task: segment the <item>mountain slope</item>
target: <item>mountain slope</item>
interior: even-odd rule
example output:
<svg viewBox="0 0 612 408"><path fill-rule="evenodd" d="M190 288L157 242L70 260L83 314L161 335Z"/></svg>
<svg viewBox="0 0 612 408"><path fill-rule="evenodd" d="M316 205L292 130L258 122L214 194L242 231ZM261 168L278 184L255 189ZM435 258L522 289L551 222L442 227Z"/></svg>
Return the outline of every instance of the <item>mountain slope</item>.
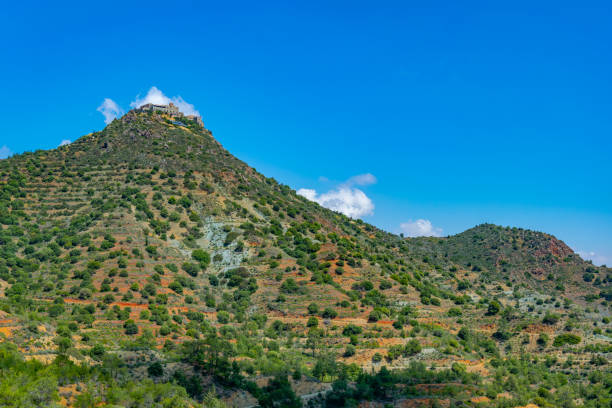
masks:
<svg viewBox="0 0 612 408"><path fill-rule="evenodd" d="M518 228L502 227L489 224L483 224L456 235L443 239L430 239L418 238L409 240L410 251L447 263L450 262L466 269L479 272L481 280L489 282L497 281L508 282L535 289L562 293L576 300L597 290L588 278L600 269L583 260L563 242L548 234ZM598 286L602 288L600 279Z"/></svg>
<svg viewBox="0 0 612 408"><path fill-rule="evenodd" d="M411 390L429 401L463 400L507 390L478 379L492 374L500 357L513 357L525 350L544 356L566 346L539 342L542 334L570 333L581 337L574 356L581 358L591 351L604 352L610 329L608 300L611 270L590 266L554 237L530 231L482 225L452 237L404 239L323 208L259 173L227 152L204 127L186 118L134 109L102 130L54 150L22 154L0 162L0 278L3 333L30 359L82 362L126 387L126 378L178 383L196 400L214 382L227 400L239 405L266 404L271 390L249 381L276 376L275 387L284 389L291 405L291 387L302 394L317 394L330 380L377 381L358 372L383 367L409 370L389 381L381 394L351 394L350 399L402 399L407 394L394 384L461 383L460 391L439 393L427 387ZM508 391L513 398L534 393L526 387ZM588 375L592 369L581 362L575 373ZM440 368L432 371L414 365L418 360ZM76 403L81 392L71 391L65 402ZM330 393L329 398L350 393L350 388ZM101 402L112 401L106 393Z"/></svg>

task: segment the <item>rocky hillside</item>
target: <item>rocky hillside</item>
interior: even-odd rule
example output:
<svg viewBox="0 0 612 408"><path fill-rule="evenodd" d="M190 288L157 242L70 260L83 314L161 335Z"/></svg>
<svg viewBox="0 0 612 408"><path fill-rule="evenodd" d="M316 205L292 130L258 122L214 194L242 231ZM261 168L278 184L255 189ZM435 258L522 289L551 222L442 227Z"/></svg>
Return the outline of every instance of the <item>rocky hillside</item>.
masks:
<svg viewBox="0 0 612 408"><path fill-rule="evenodd" d="M539 290L551 291L568 296L575 300L606 288L605 268L601 269L583 260L563 242L549 234L518 228L502 227L490 224L483 224L470 229L462 233L442 239L414 238L408 241L410 251L431 259L435 262L450 263L478 272L481 280L492 282L499 281ZM604 272L593 288L592 278L600 270Z"/></svg>
<svg viewBox="0 0 612 408"><path fill-rule="evenodd" d="M0 161L0 334L6 339L0 348L0 368L7 380L0 380L0 405L19 406L49 405L192 406L197 403L243 406L349 406L368 399L376 404L435 406L459 403L517 407L534 401L541 406L556 406L570 397L592 407L609 400L611 377L599 376L609 365L611 332L610 313L612 270L587 264L555 237L527 230L482 225L452 237L404 239L323 208L236 159L214 139L211 132L188 118L133 110L100 131L54 150L28 153Z"/></svg>

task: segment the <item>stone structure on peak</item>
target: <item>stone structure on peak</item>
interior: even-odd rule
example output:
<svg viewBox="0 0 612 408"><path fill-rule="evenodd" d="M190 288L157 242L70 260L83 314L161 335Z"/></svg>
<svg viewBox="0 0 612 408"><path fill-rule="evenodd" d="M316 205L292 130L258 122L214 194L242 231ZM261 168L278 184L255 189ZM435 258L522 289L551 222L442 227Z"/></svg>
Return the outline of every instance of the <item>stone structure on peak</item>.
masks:
<svg viewBox="0 0 612 408"><path fill-rule="evenodd" d="M143 111L159 111L172 115L179 115L180 113L178 107L171 102L170 101L169 105L160 105L149 103L141 106L139 109Z"/></svg>
<svg viewBox="0 0 612 408"><path fill-rule="evenodd" d="M169 115L173 117L184 117L188 119L192 120L199 124L200 126L204 127L203 121L200 116L196 115L185 115L180 112L177 106L170 102L169 105L160 105L149 103L145 104L138 108L139 110L144 111L161 112Z"/></svg>

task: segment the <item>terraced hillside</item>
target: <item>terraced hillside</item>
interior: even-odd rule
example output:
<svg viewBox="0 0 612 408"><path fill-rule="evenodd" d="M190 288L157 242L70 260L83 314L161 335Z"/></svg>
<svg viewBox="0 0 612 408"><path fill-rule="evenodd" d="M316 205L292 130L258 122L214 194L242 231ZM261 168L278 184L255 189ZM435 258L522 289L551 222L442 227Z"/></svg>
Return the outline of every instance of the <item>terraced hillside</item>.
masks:
<svg viewBox="0 0 612 408"><path fill-rule="evenodd" d="M587 264L563 242L548 234L517 228L504 228L490 224L483 224L446 239L427 239L419 238L410 240L408 244L410 252L447 264L454 263L468 269L479 272L479 279L486 282L501 281L533 289L565 295L574 300L597 293L597 289L605 289L605 275L595 282L595 290L590 282L595 279L594 275L599 269Z"/></svg>
<svg viewBox="0 0 612 408"><path fill-rule="evenodd" d="M610 320L612 269L590 265L552 235L484 224L452 237L405 239L323 208L257 172L227 152L206 129L184 117L177 119L161 113L133 110L100 131L54 150L22 154L0 162L0 334L5 340L0 346L0 406L197 406L352 406L368 400L372 406L527 406L610 406L612 335Z"/></svg>

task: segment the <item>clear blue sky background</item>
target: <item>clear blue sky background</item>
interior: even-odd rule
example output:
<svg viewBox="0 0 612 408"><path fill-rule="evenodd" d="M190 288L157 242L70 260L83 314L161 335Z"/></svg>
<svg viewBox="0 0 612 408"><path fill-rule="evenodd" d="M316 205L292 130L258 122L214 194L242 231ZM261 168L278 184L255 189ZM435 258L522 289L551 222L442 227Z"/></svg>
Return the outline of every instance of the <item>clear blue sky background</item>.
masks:
<svg viewBox="0 0 612 408"><path fill-rule="evenodd" d="M400 223L426 218L446 234L454 234L484 221L551 232L579 251L594 252L595 262L612 264L612 6L609 1L415 2L295 2L154 2L25 2L4 3L0 21L0 144L14 153L57 146L63 139L73 139L104 126L103 117L96 110L104 98L111 98L124 108L154 85L170 96L181 95L201 112L205 123L227 149L262 172L296 188L312 188L324 193L356 174L371 173L379 179L377 184L360 187L376 206L373 213L362 218L392 232L400 232Z"/></svg>

